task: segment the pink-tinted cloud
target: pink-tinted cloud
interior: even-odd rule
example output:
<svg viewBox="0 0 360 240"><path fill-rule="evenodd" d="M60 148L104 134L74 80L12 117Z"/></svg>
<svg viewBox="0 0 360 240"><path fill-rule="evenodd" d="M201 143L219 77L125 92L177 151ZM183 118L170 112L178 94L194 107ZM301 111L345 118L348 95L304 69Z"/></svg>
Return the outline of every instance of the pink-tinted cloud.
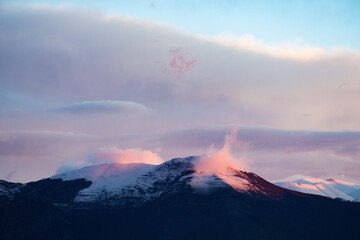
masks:
<svg viewBox="0 0 360 240"><path fill-rule="evenodd" d="M52 176L56 171L59 172L80 168L89 164L86 160L89 153L106 145L118 144L124 146L124 148L130 148L133 146L138 146L141 144L135 143L138 136L116 136L112 137L108 136L92 135L71 132L49 131L0 131L0 179L9 179L10 176L12 181L26 182ZM13 171L17 171L12 176L8 173Z"/></svg>
<svg viewBox="0 0 360 240"><path fill-rule="evenodd" d="M196 60L193 58L186 59L184 55L183 50L182 48L178 48L176 49L170 50L170 55L172 55L172 58L169 64L170 67L175 70L175 71L177 78L180 78L184 72L190 70L195 64Z"/></svg>
<svg viewBox="0 0 360 240"><path fill-rule="evenodd" d="M120 149L114 146L110 148L104 148L100 149L96 152L90 155L89 158L90 163L95 164L99 164L103 163L114 162L123 164L136 163L144 163L157 165L163 162L157 153L155 153L149 150L143 150L139 148L125 149Z"/></svg>

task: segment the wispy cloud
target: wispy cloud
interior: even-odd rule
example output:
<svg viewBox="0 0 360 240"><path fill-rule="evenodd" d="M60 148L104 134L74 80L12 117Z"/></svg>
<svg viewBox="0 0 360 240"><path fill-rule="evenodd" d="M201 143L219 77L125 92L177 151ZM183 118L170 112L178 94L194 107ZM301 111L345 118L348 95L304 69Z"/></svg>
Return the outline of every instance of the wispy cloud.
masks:
<svg viewBox="0 0 360 240"><path fill-rule="evenodd" d="M16 175L16 171L14 170L12 171L10 171L6 176L6 180L11 180L11 179L14 175L15 173Z"/></svg>

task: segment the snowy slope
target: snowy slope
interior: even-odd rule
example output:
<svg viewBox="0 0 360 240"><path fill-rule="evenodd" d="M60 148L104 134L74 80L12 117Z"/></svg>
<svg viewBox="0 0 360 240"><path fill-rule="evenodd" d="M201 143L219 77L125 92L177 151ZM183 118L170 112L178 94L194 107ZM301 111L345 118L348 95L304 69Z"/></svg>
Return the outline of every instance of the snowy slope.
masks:
<svg viewBox="0 0 360 240"><path fill-rule="evenodd" d="M238 192L246 193L251 194L258 194L265 195L269 197L274 197L274 189L272 188L272 184L268 182L256 175L256 174L234 169L234 168L229 167L221 171L211 172L207 171L196 171L192 174L192 178L189 184L194 190L195 192L202 193L208 193L219 188L229 187Z"/></svg>
<svg viewBox="0 0 360 240"><path fill-rule="evenodd" d="M358 200L359 202L360 200L360 189L359 189L357 190L356 190L352 192L351 191L348 195Z"/></svg>
<svg viewBox="0 0 360 240"><path fill-rule="evenodd" d="M17 183L12 183L2 180L0 180L0 197L8 197L19 191L25 184Z"/></svg>
<svg viewBox="0 0 360 240"><path fill-rule="evenodd" d="M121 193L122 189L123 189L127 186L132 185L136 183L138 177L148 172L156 166L152 165L140 163L129 164L109 163L99 165L87 167L80 169L53 176L52 179L74 180L83 178L92 182L91 186L79 192L79 194L75 200L80 202L99 201L104 199L110 196L115 196Z"/></svg>
<svg viewBox="0 0 360 240"><path fill-rule="evenodd" d="M79 192L75 200L77 202L100 202L106 204L113 202L124 204L128 204L141 203L165 193L171 191L172 183L176 178L179 183L183 180L189 180L185 175L191 173L192 164L191 162L195 157L181 159L180 158L171 160L160 165L136 164L119 164L115 163L109 164L102 164L97 166L93 166L57 175L51 178L56 179L71 180L83 178L92 182L91 186ZM181 179L183 175L185 178Z"/></svg>
<svg viewBox="0 0 360 240"><path fill-rule="evenodd" d="M360 200L354 192L360 189L360 185L350 182L334 179L326 179L306 177L307 178L298 179L293 181L285 182L275 182L275 184L281 187L305 193L315 194L332 198L339 198L351 201Z"/></svg>

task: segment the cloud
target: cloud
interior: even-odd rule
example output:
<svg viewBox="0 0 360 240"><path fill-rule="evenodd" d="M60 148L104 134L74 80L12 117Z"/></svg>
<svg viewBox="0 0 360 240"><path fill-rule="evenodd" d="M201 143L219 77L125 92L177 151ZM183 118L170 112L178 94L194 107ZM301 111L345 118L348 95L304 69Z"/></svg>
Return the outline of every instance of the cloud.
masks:
<svg viewBox="0 0 360 240"><path fill-rule="evenodd" d="M75 163L67 163L57 168L55 174L58 175L56 174L61 174L67 172L79 169L81 169L81 168L89 166L89 165L83 162L79 162Z"/></svg>
<svg viewBox="0 0 360 240"><path fill-rule="evenodd" d="M100 113L125 113L123 114L132 113L144 113L151 112L151 109L141 104L129 101L113 101L107 100L109 101L87 101L76 103L61 107L53 109L52 111L63 113L79 114Z"/></svg>
<svg viewBox="0 0 360 240"><path fill-rule="evenodd" d="M25 182L48 177L53 175L60 166L64 167L58 171L68 170L83 167L89 153L105 145L118 144L128 148L141 145L138 141L139 137L135 135L107 136L85 134L72 132L50 131L0 131L0 179L8 179L10 170L16 172L11 179L13 181Z"/></svg>
<svg viewBox="0 0 360 240"><path fill-rule="evenodd" d="M358 138L360 111L355 103L360 102L360 64L359 53L354 51L329 51L310 47L310 54L305 49L301 41L274 47L250 35L215 38L203 38L190 34L184 34L166 26L150 22L136 20L122 16L109 16L98 12L66 7L57 8L46 6L34 8L21 6L9 7L1 6L0 11L0 65L1 93L0 130L4 131L0 137L0 178L6 176L10 170L17 170L14 179L24 181L52 175L58 166L71 162L84 161L88 153L105 146L120 146L124 149L133 149L140 146L144 149L162 148L161 155L163 159L204 153L212 143L220 150L228 128L209 128L205 126L224 126L241 125L237 137L239 141L232 146L233 152L238 153L243 151L253 158L251 169L269 176L288 173L294 170L316 167L318 173L322 166L333 166L326 170L357 175ZM103 103L103 99L123 99L156 110L156 114L108 114L109 112L142 111L143 107L126 104ZM195 65L182 73L180 80L176 73L177 69L184 69L191 63L196 60ZM175 49L181 49L184 61L169 53ZM83 133L89 137L67 134L53 134L57 132ZM46 109L55 109L66 114L56 114ZM92 99L91 103L83 103L84 99ZM47 130L52 134L45 134L38 130ZM267 126L272 128L259 128L251 126ZM177 63L169 65L175 57ZM295 131L302 128L308 131Z"/></svg>
<svg viewBox="0 0 360 240"><path fill-rule="evenodd" d="M144 21L139 21L120 16L110 17L100 13L76 9L44 7L40 8L18 7L0 7L1 33L0 46L3 53L0 57L0 76L2 80L2 87L20 96L24 95L36 102L52 103L52 108L72 102L77 103L90 98L96 101L104 99L122 99L151 106L163 113L162 124L170 129L176 127L184 128L183 123L192 120L194 123L260 125L292 129L310 129L333 130L358 128L359 111L353 103L359 101L360 82L359 77L360 60L357 52L340 52L336 54L325 55L315 61L307 61L277 57L267 53L251 36L239 37L246 47L254 42L255 53L250 47L236 48L208 39L203 39L190 34L182 34L167 26ZM172 66L182 69L193 63L196 58L196 65L184 73L179 81ZM187 54L174 56L168 53L175 49L180 49ZM170 63L183 55L184 61L179 59L175 65ZM176 113L174 107L183 109ZM222 114L211 114L214 110ZM174 119L183 119L177 123ZM233 116L231 122L226 120Z"/></svg>
<svg viewBox="0 0 360 240"><path fill-rule="evenodd" d="M237 48L208 39L203 39L190 34L182 34L167 26L144 21L139 21L120 16L110 17L100 13L76 9L44 7L40 8L18 7L0 7L1 33L0 46L3 53L0 57L0 69L3 88L37 102L53 103L51 108L71 102L78 103L91 97L95 102L104 99L122 99L151 106L160 112L165 112L162 124L167 125L173 118L182 118L183 122L191 120L197 123L224 124L240 123L244 125L261 125L281 128L334 130L358 128L359 111L353 103L359 101L360 82L356 80L360 77L360 59L357 52L340 52L336 54L325 55L315 61L307 61L277 57L267 53L251 36L239 37L246 47L254 42L255 53L250 47ZM179 81L172 66L182 69L192 64L196 58L196 65L184 73ZM180 49L187 54L174 56L168 53L175 49ZM166 114L175 107L182 107L182 112ZM178 60L175 65L170 63L179 56L183 56L184 60ZM229 116L235 116L232 122L224 122ZM215 116L205 110L222 112Z"/></svg>
<svg viewBox="0 0 360 240"><path fill-rule="evenodd" d="M14 170L12 171L11 171L7 174L5 179L10 180L14 175L15 173L16 175L16 171Z"/></svg>
<svg viewBox="0 0 360 240"><path fill-rule="evenodd" d="M148 150L144 150L140 148L130 148L120 149L114 146L109 148L101 148L96 151L88 155L86 160L79 161L73 162L75 161L65 163L56 169L56 174L60 174L66 172L78 169L85 167L107 163L131 164L132 163L143 163L147 164L158 165L164 161L160 157L156 151L155 152Z"/></svg>
<svg viewBox="0 0 360 240"><path fill-rule="evenodd" d="M156 152L155 153L149 150L143 150L139 148L125 149L119 149L115 146L110 148L104 148L100 149L96 152L90 155L88 161L93 164L97 164L113 162L118 163L124 164L135 163L141 163L152 164L157 165L163 162Z"/></svg>
<svg viewBox="0 0 360 240"><path fill-rule="evenodd" d="M78 134L71 132L47 131L0 131L0 156L25 156L32 157L44 155L57 152L56 150L73 145L78 144L85 141L93 141L98 137L93 135L83 134Z"/></svg>
<svg viewBox="0 0 360 240"><path fill-rule="evenodd" d="M89 152L89 148L96 146L98 141L100 140L99 137L85 134L78 134L70 132L48 131L0 131L0 178L7 179L11 178L12 181L26 182L51 176L55 171L58 166L65 162L70 160L75 161L78 157L79 159L84 152ZM9 170L16 171L16 174L9 175Z"/></svg>

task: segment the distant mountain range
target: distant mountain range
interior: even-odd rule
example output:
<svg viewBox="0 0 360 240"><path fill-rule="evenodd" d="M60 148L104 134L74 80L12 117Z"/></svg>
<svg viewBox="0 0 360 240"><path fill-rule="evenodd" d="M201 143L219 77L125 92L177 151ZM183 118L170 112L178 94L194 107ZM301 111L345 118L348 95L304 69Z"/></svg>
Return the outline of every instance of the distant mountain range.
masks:
<svg viewBox="0 0 360 240"><path fill-rule="evenodd" d="M199 170L194 167L200 157L175 158L160 165L111 163L88 167L68 172L35 182L23 184L0 181L0 239L360 239L360 202L337 200L339 193L356 195L353 185L335 180L325 180L319 184L305 179L299 182L323 191L320 197L316 191L311 194L291 190L272 184L255 174L229 167L220 171ZM286 186L298 183L277 183ZM336 195L325 195L332 193Z"/></svg>
<svg viewBox="0 0 360 240"><path fill-rule="evenodd" d="M329 197L334 199L339 198L344 200L355 201L360 201L360 184L358 184L346 181L331 178L329 179L314 178L308 177L300 178L293 181L275 182L275 184L281 187L305 193L314 194Z"/></svg>

